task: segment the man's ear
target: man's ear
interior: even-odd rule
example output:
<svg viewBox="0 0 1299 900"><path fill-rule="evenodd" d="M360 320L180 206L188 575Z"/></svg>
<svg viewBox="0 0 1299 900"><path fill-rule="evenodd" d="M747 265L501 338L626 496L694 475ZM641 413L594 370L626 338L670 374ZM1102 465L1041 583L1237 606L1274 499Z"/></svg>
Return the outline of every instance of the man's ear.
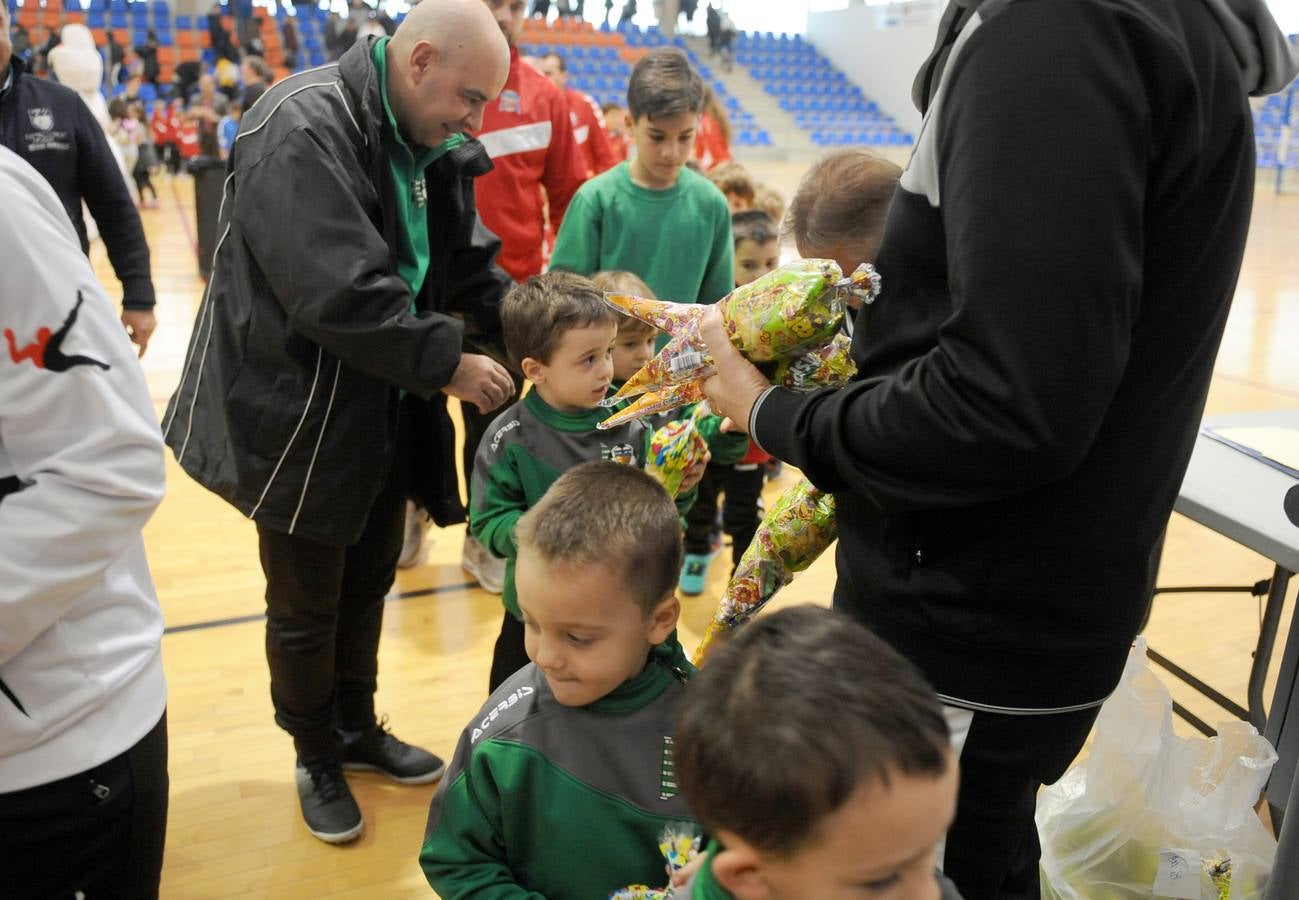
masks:
<svg viewBox="0 0 1299 900"><path fill-rule="evenodd" d="M761 854L734 835L718 833L718 837L725 845L714 854L711 863L712 873L717 883L738 900L770 900L771 892L763 877Z"/></svg>
<svg viewBox="0 0 1299 900"><path fill-rule="evenodd" d="M526 379L536 384L544 383L545 379L545 365L536 359L529 357L525 357L521 362L521 369Z"/></svg>
<svg viewBox="0 0 1299 900"><path fill-rule="evenodd" d="M439 56L437 48L430 42L426 40L416 42L410 53L409 61L410 77L413 84L419 85L438 64Z"/></svg>

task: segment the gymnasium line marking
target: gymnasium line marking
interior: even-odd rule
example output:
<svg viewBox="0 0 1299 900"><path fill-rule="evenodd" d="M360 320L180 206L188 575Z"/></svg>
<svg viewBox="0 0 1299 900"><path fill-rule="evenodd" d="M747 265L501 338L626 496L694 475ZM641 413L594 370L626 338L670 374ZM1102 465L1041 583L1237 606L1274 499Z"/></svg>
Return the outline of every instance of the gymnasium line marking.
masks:
<svg viewBox="0 0 1299 900"><path fill-rule="evenodd" d="M193 228L190 223L189 219L185 214L181 201L177 184L177 176L174 175L170 178L175 207L181 221L183 229L195 255L197 258L198 250L197 239Z"/></svg>
<svg viewBox="0 0 1299 900"><path fill-rule="evenodd" d="M164 635L195 631L259 621L266 618L264 613L248 615L168 627L164 629ZM384 602L394 602L452 591L469 589L478 587L477 582L467 582L458 584L447 585L387 595Z"/></svg>

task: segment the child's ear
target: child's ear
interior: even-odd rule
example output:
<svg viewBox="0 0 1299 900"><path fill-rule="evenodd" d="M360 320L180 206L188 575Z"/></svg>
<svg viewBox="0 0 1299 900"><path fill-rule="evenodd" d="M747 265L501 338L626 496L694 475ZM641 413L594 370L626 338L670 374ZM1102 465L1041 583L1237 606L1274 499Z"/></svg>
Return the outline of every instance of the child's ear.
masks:
<svg viewBox="0 0 1299 900"><path fill-rule="evenodd" d="M650 616L651 624L649 636L650 643L655 644L663 643L677 626L681 610L680 603L674 592L663 599L653 610Z"/></svg>
<svg viewBox="0 0 1299 900"><path fill-rule="evenodd" d="M768 900L772 894L762 875L761 856L752 848L730 835L730 840L714 854L711 863L712 874L719 885L738 900Z"/></svg>
<svg viewBox="0 0 1299 900"><path fill-rule="evenodd" d="M534 358L526 357L521 362L521 368L525 377L535 384L544 383L545 368L544 364Z"/></svg>
<svg viewBox="0 0 1299 900"><path fill-rule="evenodd" d="M624 126L629 133L632 130L634 122L629 110L623 114Z"/></svg>

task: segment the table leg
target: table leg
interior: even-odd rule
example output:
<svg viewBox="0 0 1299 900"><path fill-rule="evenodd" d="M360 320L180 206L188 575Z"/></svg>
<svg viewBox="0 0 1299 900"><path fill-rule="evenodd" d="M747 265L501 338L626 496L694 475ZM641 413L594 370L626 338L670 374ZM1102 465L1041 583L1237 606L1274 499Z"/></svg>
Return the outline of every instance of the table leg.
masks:
<svg viewBox="0 0 1299 900"><path fill-rule="evenodd" d="M1251 668L1248 690L1248 705L1251 722L1260 732L1264 732L1267 718L1263 700L1264 685L1271 660L1288 587L1292 573L1278 564L1272 578L1254 661Z"/></svg>

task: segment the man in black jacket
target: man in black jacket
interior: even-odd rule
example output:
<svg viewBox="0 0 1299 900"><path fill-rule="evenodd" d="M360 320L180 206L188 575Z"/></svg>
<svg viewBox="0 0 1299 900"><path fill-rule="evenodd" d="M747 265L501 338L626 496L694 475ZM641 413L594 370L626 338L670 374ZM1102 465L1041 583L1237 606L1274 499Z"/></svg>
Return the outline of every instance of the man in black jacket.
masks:
<svg viewBox="0 0 1299 900"><path fill-rule="evenodd" d="M1279 91L1295 74L1295 59L1261 0L955 0L943 16L937 47L915 83L925 123L890 210L877 261L884 291L857 316L854 347L859 379L841 390L800 395L770 386L731 349L710 314L706 334L720 367L707 393L767 451L794 464L836 498L840 535L835 605L864 622L919 665L947 704L962 768L958 812L946 845L944 868L967 899L1038 897L1038 839L1033 817L1036 790L1058 779L1082 746L1099 706L1116 684L1150 598L1159 545L1193 446L1243 253L1253 197L1253 126L1246 94Z"/></svg>
<svg viewBox="0 0 1299 900"><path fill-rule="evenodd" d="M482 109L505 82L509 50L481 0L433 0L415 6L394 36L357 42L337 63L291 77L273 86L245 116L230 155L212 276L197 317L181 380L163 421L165 437L184 470L256 521L267 586L267 651L276 721L295 738L299 799L310 832L329 843L352 840L364 825L341 768L375 768L406 784L436 780L443 761L394 737L376 722L374 699L383 599L394 578L408 488L441 525L464 519L455 479L454 438L443 394L492 410L513 391L507 370L486 355L464 352L465 339L500 347L498 305L510 279L493 264L500 243L476 220L472 181L491 167L484 149L462 132L481 126Z"/></svg>
<svg viewBox="0 0 1299 900"><path fill-rule="evenodd" d="M55 190L75 228L84 252L90 247L81 208L83 200L97 223L114 270L123 287L123 323L142 356L156 324L154 313L155 297L151 278L149 250L138 212L103 130L79 95L65 86L29 74L25 62L11 55L8 6L0 3L0 144L17 153L41 173Z"/></svg>

